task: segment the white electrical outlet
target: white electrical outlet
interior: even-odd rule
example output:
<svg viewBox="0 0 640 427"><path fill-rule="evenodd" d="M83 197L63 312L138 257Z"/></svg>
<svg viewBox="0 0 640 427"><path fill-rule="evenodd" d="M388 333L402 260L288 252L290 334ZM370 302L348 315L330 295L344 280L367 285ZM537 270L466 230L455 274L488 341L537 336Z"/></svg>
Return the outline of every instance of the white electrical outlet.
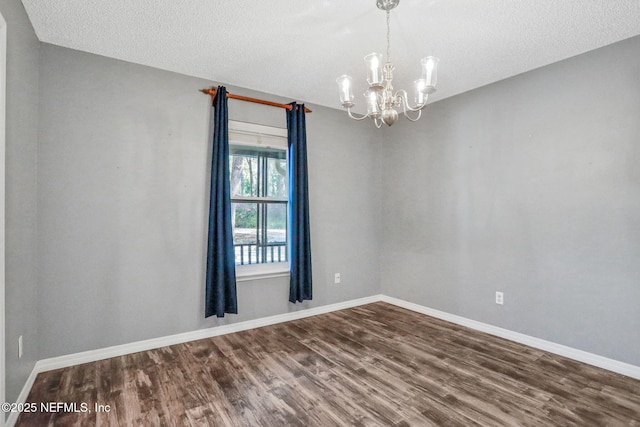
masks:
<svg viewBox="0 0 640 427"><path fill-rule="evenodd" d="M21 336L19 336L18 345L18 353L19 359L22 358L23 352L23 337Z"/></svg>
<svg viewBox="0 0 640 427"><path fill-rule="evenodd" d="M336 284L340 284L341 282L341 277L340 273L335 273L334 282Z"/></svg>
<svg viewBox="0 0 640 427"><path fill-rule="evenodd" d="M504 297L503 292L496 292L495 295L495 300L496 304L504 305Z"/></svg>

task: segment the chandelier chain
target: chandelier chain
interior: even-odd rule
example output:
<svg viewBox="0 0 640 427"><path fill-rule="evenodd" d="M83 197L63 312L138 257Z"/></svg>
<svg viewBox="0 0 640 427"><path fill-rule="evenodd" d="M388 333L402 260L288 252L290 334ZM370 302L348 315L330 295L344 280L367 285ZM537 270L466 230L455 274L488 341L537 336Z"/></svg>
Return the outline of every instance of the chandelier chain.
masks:
<svg viewBox="0 0 640 427"><path fill-rule="evenodd" d="M387 35L387 53L386 51L387 57L387 62L390 62L390 10L386 10L386 15Z"/></svg>

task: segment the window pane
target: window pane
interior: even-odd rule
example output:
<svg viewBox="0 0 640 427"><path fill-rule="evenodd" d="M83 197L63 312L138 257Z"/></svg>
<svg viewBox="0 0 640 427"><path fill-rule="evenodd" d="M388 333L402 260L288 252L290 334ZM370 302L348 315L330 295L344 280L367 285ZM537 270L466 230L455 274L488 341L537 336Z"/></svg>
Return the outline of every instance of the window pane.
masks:
<svg viewBox="0 0 640 427"><path fill-rule="evenodd" d="M249 197L258 195L259 182L258 181L258 160L256 156L246 155L230 155L231 187L231 197Z"/></svg>
<svg viewBox="0 0 640 427"><path fill-rule="evenodd" d="M287 251L286 247L287 235L287 203L270 203L265 205L266 213L266 240L267 244L265 248L264 258L266 262L283 262L287 261Z"/></svg>
<svg viewBox="0 0 640 427"><path fill-rule="evenodd" d="M267 205L267 243L286 243L286 238L287 230L286 226L287 222L287 204L283 203L271 203Z"/></svg>
<svg viewBox="0 0 640 427"><path fill-rule="evenodd" d="M257 249L258 237L258 204L254 203L232 203L232 213L233 235L235 254L235 261L236 265L253 264L258 263L258 253Z"/></svg>
<svg viewBox="0 0 640 427"><path fill-rule="evenodd" d="M287 164L286 159L268 158L267 161L267 197L288 198L287 187Z"/></svg>
<svg viewBox="0 0 640 427"><path fill-rule="evenodd" d="M257 243L258 217L258 203L232 203L232 221L234 232L234 243Z"/></svg>
<svg viewBox="0 0 640 427"><path fill-rule="evenodd" d="M236 265L241 265L261 263L282 262L287 261L287 203L273 203L259 202L255 203L245 202L232 202L233 234Z"/></svg>

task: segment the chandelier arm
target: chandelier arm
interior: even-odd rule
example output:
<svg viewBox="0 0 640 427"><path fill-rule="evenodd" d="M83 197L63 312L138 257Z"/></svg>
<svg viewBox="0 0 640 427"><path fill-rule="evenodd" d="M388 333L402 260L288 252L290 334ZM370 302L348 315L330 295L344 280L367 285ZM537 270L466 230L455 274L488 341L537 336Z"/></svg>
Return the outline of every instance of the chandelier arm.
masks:
<svg viewBox="0 0 640 427"><path fill-rule="evenodd" d="M405 117L409 120L413 122L417 122L421 117L422 111L421 109L419 110L418 111L418 115L414 118L410 117L406 110L404 112Z"/></svg>
<svg viewBox="0 0 640 427"><path fill-rule="evenodd" d="M411 107L408 103L408 99L407 92L404 90L398 90L395 95L395 96L400 98L402 101L404 109L405 114L406 116L406 111L416 112L420 111L426 106L428 98L428 94L425 94L425 99L424 103L420 104L417 104L415 107Z"/></svg>
<svg viewBox="0 0 640 427"><path fill-rule="evenodd" d="M383 123L381 119L377 118L374 118L374 123L377 129L381 128L382 124Z"/></svg>
<svg viewBox="0 0 640 427"><path fill-rule="evenodd" d="M358 116L354 116L352 112L351 111L351 107L347 107L347 112L350 118L355 120L360 121L365 119L369 117L369 115L363 115L359 117Z"/></svg>

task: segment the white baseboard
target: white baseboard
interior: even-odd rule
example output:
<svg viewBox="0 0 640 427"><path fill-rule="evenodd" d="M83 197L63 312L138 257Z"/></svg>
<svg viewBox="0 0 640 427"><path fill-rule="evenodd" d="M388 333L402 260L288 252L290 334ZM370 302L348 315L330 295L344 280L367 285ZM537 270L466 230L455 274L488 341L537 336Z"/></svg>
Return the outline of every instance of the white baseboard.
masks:
<svg viewBox="0 0 640 427"><path fill-rule="evenodd" d="M526 345L535 348L559 355L581 362L634 378L640 380L640 367L615 360L577 349L505 329L444 312L399 299L383 295L381 300L388 303L450 322Z"/></svg>
<svg viewBox="0 0 640 427"><path fill-rule="evenodd" d="M207 338L256 328L327 313L370 303L381 301L382 295L373 296L297 311L267 317L220 326L152 339L88 351L41 360L36 363L35 369L39 372L43 372L124 355Z"/></svg>
<svg viewBox="0 0 640 427"><path fill-rule="evenodd" d="M30 392L39 371L38 372L35 366L24 385L16 401L17 404L25 403L29 393ZM5 427L13 427L17 421L20 412L10 412L7 417L5 421Z"/></svg>
<svg viewBox="0 0 640 427"><path fill-rule="evenodd" d="M40 360L35 365L16 402L25 403L38 373L71 366L182 343L246 330L313 316L381 301L473 329L484 332L526 345L634 378L640 380L640 367L519 333L430 308L384 295L376 295L368 297L247 321L137 342ZM5 422L5 427L13 427L18 417L18 413L11 413Z"/></svg>

